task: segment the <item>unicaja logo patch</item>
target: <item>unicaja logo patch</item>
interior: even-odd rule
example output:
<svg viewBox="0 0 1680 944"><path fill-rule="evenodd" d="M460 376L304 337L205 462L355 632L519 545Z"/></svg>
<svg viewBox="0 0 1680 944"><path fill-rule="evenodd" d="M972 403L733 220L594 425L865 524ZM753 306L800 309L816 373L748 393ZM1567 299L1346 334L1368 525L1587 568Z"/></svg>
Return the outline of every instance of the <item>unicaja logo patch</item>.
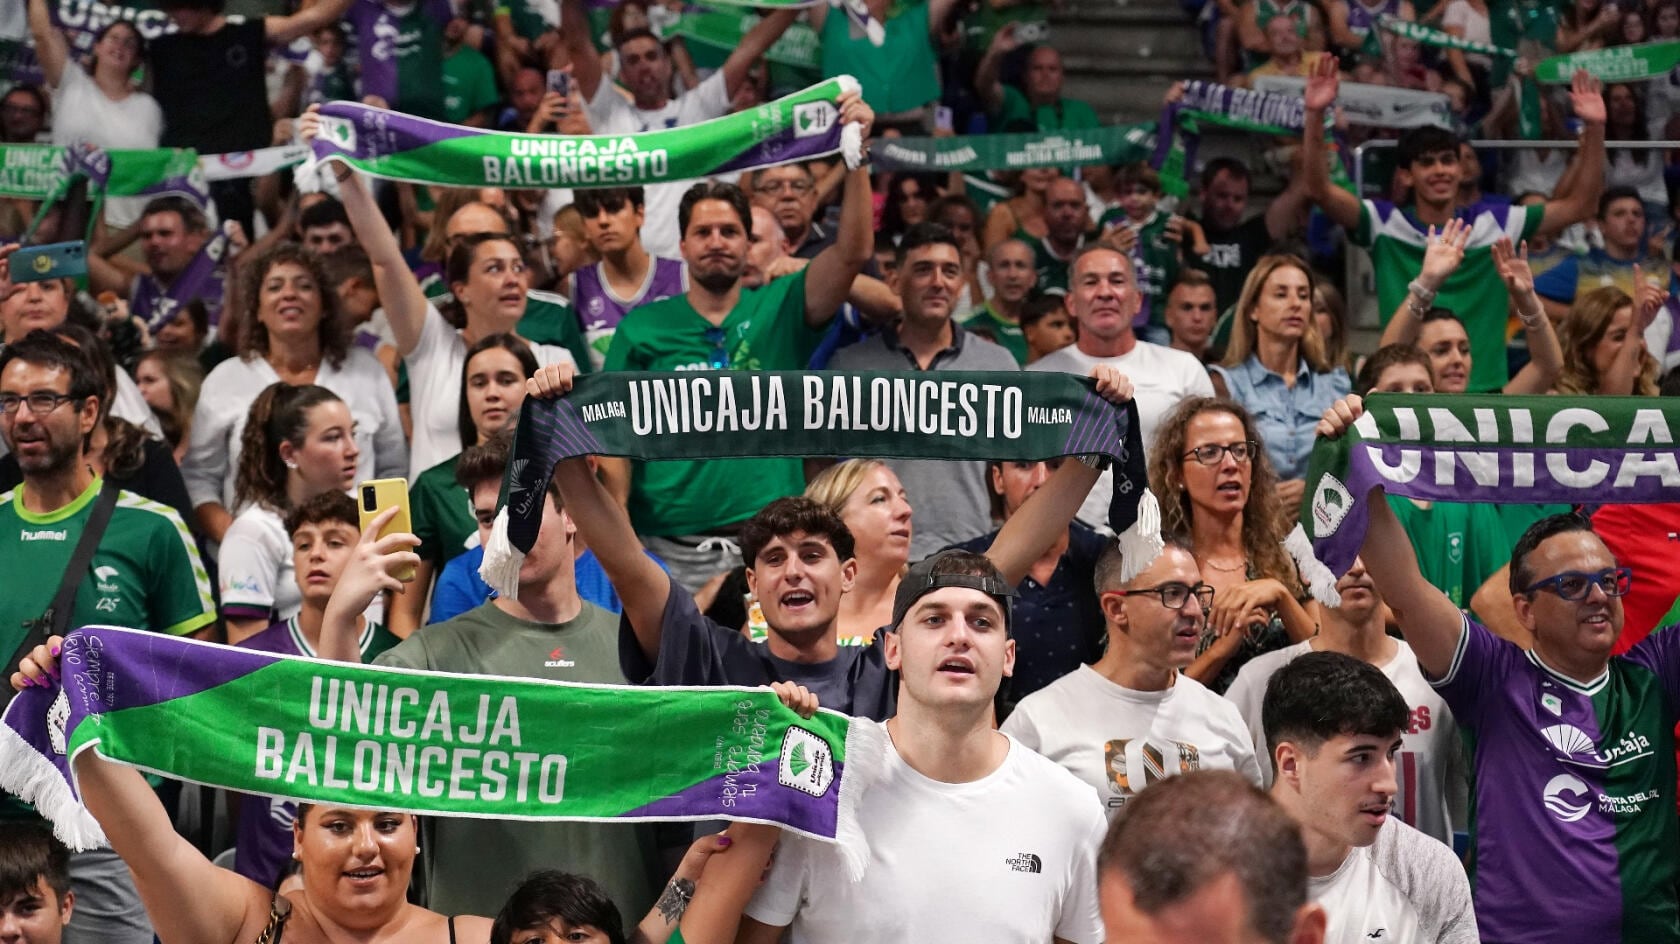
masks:
<svg viewBox="0 0 1680 944"><path fill-rule="evenodd" d="M1325 538L1335 533L1351 508L1352 496L1345 486L1334 476L1326 473L1321 478L1312 503L1312 520L1315 529L1314 538Z"/></svg>
<svg viewBox="0 0 1680 944"><path fill-rule="evenodd" d="M47 715L47 726L51 748L56 754L63 755L67 753L67 736L66 727L70 713L66 689L61 689L49 709Z"/></svg>
<svg viewBox="0 0 1680 944"><path fill-rule="evenodd" d="M781 785L797 789L814 797L820 797L826 794L834 779L834 764L832 752L827 744L815 734L798 726L790 726L783 740L778 768L778 781Z"/></svg>
<svg viewBox="0 0 1680 944"><path fill-rule="evenodd" d="M825 101L815 101L795 105L793 113L795 138L803 138L823 134L833 125L839 113L833 103Z"/></svg>
<svg viewBox="0 0 1680 944"><path fill-rule="evenodd" d="M1042 872L1042 859L1035 854L1024 852L1005 860L1005 863L1012 871L1037 874Z"/></svg>
<svg viewBox="0 0 1680 944"><path fill-rule="evenodd" d="M1544 803L1554 816L1566 823L1572 823L1581 820L1590 809L1590 794L1588 786L1581 780L1569 774L1561 774L1548 781L1543 793Z"/></svg>

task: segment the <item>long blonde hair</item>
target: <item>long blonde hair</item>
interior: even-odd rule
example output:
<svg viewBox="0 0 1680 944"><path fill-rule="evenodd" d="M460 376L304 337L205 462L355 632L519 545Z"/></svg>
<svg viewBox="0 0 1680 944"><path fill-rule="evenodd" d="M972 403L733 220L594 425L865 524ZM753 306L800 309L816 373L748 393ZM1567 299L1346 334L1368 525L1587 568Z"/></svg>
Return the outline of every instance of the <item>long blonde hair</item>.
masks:
<svg viewBox="0 0 1680 944"><path fill-rule="evenodd" d="M1188 428L1192 420L1203 413L1220 412L1236 417L1243 427L1245 440L1264 442L1249 412L1232 400L1209 397L1193 397L1180 402L1158 425L1148 459L1149 486L1161 503L1162 533L1191 536L1194 509L1182 475ZM1282 582L1296 597L1305 593L1294 564L1281 543L1292 525L1277 493L1278 478L1263 447L1251 458L1251 482L1243 512L1242 541L1244 555L1251 570Z"/></svg>
<svg viewBox="0 0 1680 944"><path fill-rule="evenodd" d="M1232 367L1242 365L1255 350L1258 333L1253 317L1266 282L1273 273L1283 268L1294 268L1306 275L1310 291L1317 283L1314 273L1304 260L1292 254L1272 254L1261 257L1248 275L1236 305L1230 337L1221 366ZM1299 354L1313 373L1325 373L1333 367L1326 354L1324 338L1317 331L1309 304L1304 332L1299 343Z"/></svg>
<svg viewBox="0 0 1680 944"><path fill-rule="evenodd" d="M1563 367L1554 390L1560 394L1599 394L1600 378L1592 360L1592 351L1603 338L1618 311L1633 307L1634 301L1617 287L1605 286L1579 296L1557 328L1557 337L1563 352ZM1642 356L1641 371L1636 377L1633 391L1615 391L1616 395L1633 395L1654 396L1658 394L1656 379L1660 365L1648 351ZM1623 343L1638 343L1636 325L1630 324L1630 337Z"/></svg>
<svg viewBox="0 0 1680 944"><path fill-rule="evenodd" d="M838 517L843 517L843 509L849 499L861 485L864 477L874 469L887 467L883 460L864 458L845 460L825 469L809 482L803 492L804 496L823 506Z"/></svg>

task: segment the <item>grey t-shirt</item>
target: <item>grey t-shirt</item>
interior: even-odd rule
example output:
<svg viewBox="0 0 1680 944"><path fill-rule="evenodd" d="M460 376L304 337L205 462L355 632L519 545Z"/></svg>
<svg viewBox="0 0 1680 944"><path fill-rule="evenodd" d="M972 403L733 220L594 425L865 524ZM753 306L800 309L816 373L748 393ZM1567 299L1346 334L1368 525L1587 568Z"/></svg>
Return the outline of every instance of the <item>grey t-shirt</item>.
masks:
<svg viewBox="0 0 1680 944"><path fill-rule="evenodd" d="M656 859L652 825L579 822L535 822L434 816L424 821L422 849L431 909L447 914L495 915L520 881L537 869L556 869L589 875L601 884L624 915L644 915L654 902ZM617 654L617 617L586 600L578 617L561 624L532 623L503 613L492 601L444 622L430 625L376 658L376 664L405 668L574 682L625 684Z"/></svg>
<svg viewBox="0 0 1680 944"><path fill-rule="evenodd" d="M991 500L984 461L959 461L887 459L888 464L903 483L913 510L912 559L919 559L992 529ZM1019 365L1007 350L952 323L952 345L935 356L929 367L929 371L1018 371ZM877 335L836 352L829 364L830 369L850 371L919 370L914 357L898 343L897 332L890 326Z"/></svg>

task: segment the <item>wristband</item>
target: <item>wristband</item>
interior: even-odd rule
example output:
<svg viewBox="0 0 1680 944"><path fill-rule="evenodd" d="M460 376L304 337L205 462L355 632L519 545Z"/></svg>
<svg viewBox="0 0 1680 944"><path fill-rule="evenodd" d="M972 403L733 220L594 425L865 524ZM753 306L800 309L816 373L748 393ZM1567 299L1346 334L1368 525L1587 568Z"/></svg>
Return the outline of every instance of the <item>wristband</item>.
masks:
<svg viewBox="0 0 1680 944"><path fill-rule="evenodd" d="M1110 464L1110 457L1100 454L1078 454L1073 457L1086 466L1100 472L1106 470Z"/></svg>
<svg viewBox="0 0 1680 944"><path fill-rule="evenodd" d="M1431 290L1422 285L1421 281L1414 279L1408 285L1408 291L1409 295L1416 297L1421 304L1426 307L1430 305L1438 294L1436 290Z"/></svg>

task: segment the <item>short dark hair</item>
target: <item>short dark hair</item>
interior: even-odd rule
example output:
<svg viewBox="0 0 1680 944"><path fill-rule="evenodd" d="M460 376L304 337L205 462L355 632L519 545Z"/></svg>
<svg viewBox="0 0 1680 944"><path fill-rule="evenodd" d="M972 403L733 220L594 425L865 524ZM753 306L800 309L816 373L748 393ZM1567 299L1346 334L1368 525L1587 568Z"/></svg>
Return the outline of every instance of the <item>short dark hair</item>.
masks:
<svg viewBox="0 0 1680 944"><path fill-rule="evenodd" d="M23 895L34 892L37 880L42 880L56 894L60 906L71 887L69 872L69 850L54 837L47 825L28 819L0 819L0 907Z"/></svg>
<svg viewBox="0 0 1680 944"><path fill-rule="evenodd" d="M1450 151L1456 156L1462 139L1452 132L1434 125L1410 129L1400 136L1396 148L1396 166L1402 169L1407 169L1420 158L1432 154Z"/></svg>
<svg viewBox="0 0 1680 944"><path fill-rule="evenodd" d="M960 260L963 250L950 228L941 223L926 221L912 225L904 234L895 249L895 262L901 268L910 251L931 245L946 244L956 250Z"/></svg>
<svg viewBox="0 0 1680 944"><path fill-rule="evenodd" d="M1231 157L1217 157L1207 163L1203 168L1200 179L1200 186L1203 191L1207 190L1218 175L1224 173L1244 182L1251 181L1251 173L1246 165L1241 160Z"/></svg>
<svg viewBox="0 0 1680 944"><path fill-rule="evenodd" d="M351 224L346 212L341 202L330 196L313 203L299 214L299 230L303 231L315 227L343 224L348 228Z"/></svg>
<svg viewBox="0 0 1680 944"><path fill-rule="evenodd" d="M1428 356L1413 344L1396 343L1383 346L1372 354L1358 372L1353 392L1363 398L1379 383L1383 372L1392 367L1407 364L1423 366L1433 385L1434 378L1432 366Z"/></svg>
<svg viewBox="0 0 1680 944"><path fill-rule="evenodd" d="M1158 781L1130 800L1110 825L1098 857L1099 884L1111 873L1125 880L1137 909L1151 915L1186 900L1225 875L1234 875L1242 888L1249 926L1270 944L1287 944L1300 909L1307 901L1308 878L1306 850L1297 823L1271 798L1235 772L1203 769Z"/></svg>
<svg viewBox="0 0 1680 944"><path fill-rule="evenodd" d="M621 48L630 41L637 39L650 39L659 47L662 52L666 51L664 43L651 29L644 27L632 28L612 37L612 46L615 51Z"/></svg>
<svg viewBox="0 0 1680 944"><path fill-rule="evenodd" d="M510 944L515 932L544 926L557 919L574 926L588 925L597 928L614 944L625 944L626 939L619 909L600 885L588 877L551 870L543 870L531 874L513 892L494 919L490 935L490 944Z"/></svg>
<svg viewBox="0 0 1680 944"><path fill-rule="evenodd" d="M53 332L38 328L31 331L18 341L0 346L0 374L11 362L20 361L37 366L66 370L70 377L68 395L79 401L91 397L105 398L105 380L88 356L74 344Z"/></svg>
<svg viewBox="0 0 1680 944"><path fill-rule="evenodd" d="M977 226L983 225L984 217L975 201L964 193L946 193L932 202L928 209L927 216L929 220L947 225L945 215L954 210L964 210L972 216Z"/></svg>
<svg viewBox="0 0 1680 944"><path fill-rule="evenodd" d="M141 213L141 218L164 213L173 213L178 215L185 230L192 233L203 233L209 230L209 221L202 207L185 197L172 194L154 198L145 204Z"/></svg>
<svg viewBox="0 0 1680 944"><path fill-rule="evenodd" d="M690 187L681 197L678 208L679 226L679 238L685 238L694 206L700 202L708 200L718 200L726 203L735 211L747 236L752 235L751 205L747 195L737 185L711 180L703 180Z"/></svg>
<svg viewBox="0 0 1680 944"><path fill-rule="evenodd" d="M1596 216L1597 220L1603 220L1614 202L1626 199L1631 199L1639 203L1643 212L1644 203L1639 191L1632 186L1609 186L1603 191L1599 199Z"/></svg>
<svg viewBox="0 0 1680 944"><path fill-rule="evenodd" d="M1124 582L1120 578L1123 562L1123 555L1117 540L1110 539L1099 555L1093 567L1093 587L1097 594L1121 589ZM1163 548L1176 548L1194 556L1194 549L1187 539L1180 534L1163 535Z"/></svg>
<svg viewBox="0 0 1680 944"><path fill-rule="evenodd" d="M1020 327L1027 327L1058 311L1066 313L1065 296L1057 294L1040 294L1029 296L1023 305L1019 318Z"/></svg>
<svg viewBox="0 0 1680 944"><path fill-rule="evenodd" d="M26 83L21 83L13 86L0 96L0 102L14 94L23 94L34 98L41 112L43 121L50 113L50 100L44 89L37 85Z"/></svg>
<svg viewBox="0 0 1680 944"><path fill-rule="evenodd" d="M1437 321L1450 320L1463 325L1463 320L1454 310L1440 306L1431 306L1419 320L1419 326Z"/></svg>
<svg viewBox="0 0 1680 944"><path fill-rule="evenodd" d="M342 492L328 491L308 499L288 511L283 522L287 535L293 535L301 527L308 524L341 523L360 531L360 521L356 501Z"/></svg>
<svg viewBox="0 0 1680 944"><path fill-rule="evenodd" d="M825 539L834 549L840 562L855 556L854 538L842 519L824 505L803 496L789 496L772 501L744 523L739 531L739 542L746 567L752 570L764 548L774 539L798 532Z"/></svg>
<svg viewBox="0 0 1680 944"><path fill-rule="evenodd" d="M362 247L354 243L349 243L321 256L322 267L329 284L323 288L333 292L345 282L354 279L361 281L370 286L374 285L373 269L370 258Z"/></svg>
<svg viewBox="0 0 1680 944"><path fill-rule="evenodd" d="M628 203L633 209L642 209L645 204L644 188L640 186L617 188L581 189L575 192L573 203L585 219L592 218L603 210L609 213L617 213Z"/></svg>
<svg viewBox="0 0 1680 944"><path fill-rule="evenodd" d="M1513 597L1523 595L1537 578L1528 566L1528 557L1545 541L1555 536L1568 533L1583 532L1597 535L1589 517L1579 511L1546 516L1529 526L1518 539L1513 548L1509 570L1509 588Z"/></svg>
<svg viewBox="0 0 1680 944"><path fill-rule="evenodd" d="M1404 733L1409 717L1409 703L1381 670L1362 660L1341 653L1327 651L1305 653L1277 670L1269 681L1262 703L1262 726L1269 752L1275 756L1277 745L1287 740L1311 754L1331 738L1344 735L1384 737Z"/></svg>
<svg viewBox="0 0 1680 944"><path fill-rule="evenodd" d="M488 481L502 482L511 457L514 439L514 430L509 428L497 432L484 442L471 445L462 450L455 466L455 482L469 494ZM551 476L547 483L547 490L557 508L563 508L563 499L557 484Z"/></svg>

